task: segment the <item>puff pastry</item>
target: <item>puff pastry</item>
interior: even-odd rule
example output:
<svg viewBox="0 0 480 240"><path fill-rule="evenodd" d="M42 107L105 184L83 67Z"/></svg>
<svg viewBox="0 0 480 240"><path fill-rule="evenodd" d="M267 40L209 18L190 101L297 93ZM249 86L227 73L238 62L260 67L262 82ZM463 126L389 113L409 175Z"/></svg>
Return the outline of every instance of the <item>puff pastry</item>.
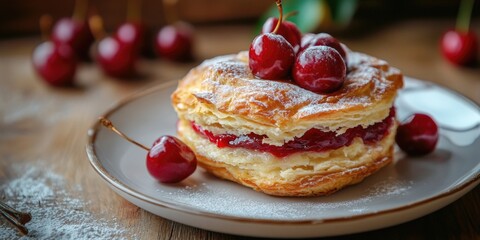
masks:
<svg viewBox="0 0 480 240"><path fill-rule="evenodd" d="M348 56L348 72L343 87L334 93L321 95L302 88L290 81L277 81L258 79L253 76L248 66L248 55L245 51L235 55L222 56L207 60L189 72L179 83L178 87L171 97L173 106L179 116L178 131L179 137L194 150L201 166L215 175L244 185L268 194L280 196L314 196L330 194L346 186L357 183L386 165L392 161L394 140L397 125L393 108L393 104L397 91L403 84L403 76L399 70L389 66L387 62L361 53L349 51ZM327 140L327 148L299 147L313 143L321 146ZM312 140L305 136L315 135ZM325 136L320 140L318 135Z"/></svg>

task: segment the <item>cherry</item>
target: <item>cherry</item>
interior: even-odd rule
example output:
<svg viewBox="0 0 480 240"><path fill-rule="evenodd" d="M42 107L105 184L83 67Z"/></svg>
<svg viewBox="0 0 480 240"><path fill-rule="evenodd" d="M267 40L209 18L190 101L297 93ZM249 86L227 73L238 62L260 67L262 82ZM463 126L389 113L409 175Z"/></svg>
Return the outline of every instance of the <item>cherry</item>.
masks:
<svg viewBox="0 0 480 240"><path fill-rule="evenodd" d="M301 42L302 37L300 32L296 25L294 23L287 21L281 21L281 23L276 33L282 36L291 44L295 51L296 52L298 52L300 48ZM278 18L271 17L267 19L262 28L262 33L269 33L273 32L275 28L278 23Z"/></svg>
<svg viewBox="0 0 480 240"><path fill-rule="evenodd" d="M74 50L78 57L85 60L89 58L89 49L94 40L93 36L89 27L89 24L84 20L78 20L70 18L63 18L56 23L53 29L51 38L54 43L59 44L66 44L70 46Z"/></svg>
<svg viewBox="0 0 480 240"><path fill-rule="evenodd" d="M120 78L128 78L134 76L136 73L135 65L138 57L138 50L135 45L128 42L126 43L114 37L106 37L99 42L97 46L96 59L99 64L104 72L106 74L113 77Z"/></svg>
<svg viewBox="0 0 480 240"><path fill-rule="evenodd" d="M315 46L328 46L333 48L338 51L346 63L347 61L346 53L345 51L338 40L333 37L329 34L325 33L320 33L313 36L309 36L309 40L306 39L304 44L302 44L302 46L301 50L305 50L307 48Z"/></svg>
<svg viewBox="0 0 480 240"><path fill-rule="evenodd" d="M317 93L330 93L336 91L342 86L346 76L346 66L344 61L340 54L333 48L326 46L316 46L314 47L310 47L301 52L298 56L293 67L293 77L299 86Z"/></svg>
<svg viewBox="0 0 480 240"><path fill-rule="evenodd" d="M461 0L460 5L459 12L458 12L455 30L450 30L444 33L441 40L441 50L444 57L452 63L459 65L469 65L474 63L477 61L478 53L478 42L475 33L470 28L470 22L475 0Z"/></svg>
<svg viewBox="0 0 480 240"><path fill-rule="evenodd" d="M417 113L408 118L398 126L396 137L396 142L400 148L408 154L414 156L425 155L432 152L435 148L439 138L438 131L438 127L434 120L429 116L425 114Z"/></svg>
<svg viewBox="0 0 480 240"><path fill-rule="evenodd" d="M197 164L196 156L192 150L184 143L175 137L171 136L162 136L155 141L147 156L146 166L150 174L161 182L166 183L172 183L179 182L191 175L195 171Z"/></svg>
<svg viewBox="0 0 480 240"><path fill-rule="evenodd" d="M142 23L138 21L133 21L131 22L126 22L119 26L116 31L114 36L117 40L123 44L127 44L132 45L134 49L138 51L142 50L142 49L144 45L145 25Z"/></svg>
<svg viewBox="0 0 480 240"><path fill-rule="evenodd" d="M149 148L131 139L115 127L109 120L104 117L99 118L101 124L124 138L128 141L148 151L146 158L146 167L150 175L162 183L176 183L181 181L188 177L195 171L197 164L197 160L193 151L184 143L175 137L166 135L159 138L153 143L152 148Z"/></svg>
<svg viewBox="0 0 480 240"><path fill-rule="evenodd" d="M33 66L41 77L48 83L54 86L60 86L69 85L73 83L75 72L76 72L77 62L74 51L69 45L63 44L56 44L50 41L47 41L37 46L34 51L32 56Z"/></svg>
<svg viewBox="0 0 480 240"><path fill-rule="evenodd" d="M249 66L255 76L260 77L258 78L273 80L285 78L290 72L295 59L295 53L293 47L280 35L270 33L266 33L256 37L251 44L249 52Z"/></svg>
<svg viewBox="0 0 480 240"><path fill-rule="evenodd" d="M295 60L295 51L291 44L281 35L276 33L282 28L283 7L282 9L281 0L277 0L276 2L280 15L279 19L276 24L276 26L272 33L264 33L256 37L250 45L249 54L249 66L253 74L258 77L264 79L275 80L285 78L291 72L291 68Z"/></svg>
<svg viewBox="0 0 480 240"><path fill-rule="evenodd" d="M182 22L177 22L176 24L164 26L157 34L155 40L155 44L158 55L174 61L187 61L193 59L193 28L189 24Z"/></svg>
<svg viewBox="0 0 480 240"><path fill-rule="evenodd" d="M478 43L476 35L473 31L464 32L462 31L451 30L444 33L441 42L441 49L444 57L451 62L458 65L466 65L474 63L477 59L478 49Z"/></svg>
<svg viewBox="0 0 480 240"><path fill-rule="evenodd" d="M312 33L311 33L307 33L303 35L301 41L301 49L305 49L306 48L305 46L310 43L310 41L317 35Z"/></svg>

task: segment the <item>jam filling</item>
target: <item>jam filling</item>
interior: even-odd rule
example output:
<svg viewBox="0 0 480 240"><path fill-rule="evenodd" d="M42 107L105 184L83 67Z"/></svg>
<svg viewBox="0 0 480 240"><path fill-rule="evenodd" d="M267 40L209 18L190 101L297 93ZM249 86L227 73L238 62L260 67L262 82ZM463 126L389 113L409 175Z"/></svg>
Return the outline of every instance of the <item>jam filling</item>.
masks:
<svg viewBox="0 0 480 240"><path fill-rule="evenodd" d="M268 152L277 157L283 157L294 153L308 151L320 152L330 150L334 150L351 144L354 138L358 137L362 139L365 144L370 144L381 140L389 133L389 129L393 122L395 117L395 110L393 106L390 110L389 116L382 121L364 128L360 126L348 129L345 133L338 135L334 132L330 131L326 132L315 128L308 130L302 137L297 137L281 146L276 146L264 143L261 141L268 136L253 133L238 136L231 134L220 134L216 135L209 131L204 129L196 123L192 122L192 128L199 134L207 138L211 142L216 144L220 148L230 147L235 148L243 148L265 152Z"/></svg>

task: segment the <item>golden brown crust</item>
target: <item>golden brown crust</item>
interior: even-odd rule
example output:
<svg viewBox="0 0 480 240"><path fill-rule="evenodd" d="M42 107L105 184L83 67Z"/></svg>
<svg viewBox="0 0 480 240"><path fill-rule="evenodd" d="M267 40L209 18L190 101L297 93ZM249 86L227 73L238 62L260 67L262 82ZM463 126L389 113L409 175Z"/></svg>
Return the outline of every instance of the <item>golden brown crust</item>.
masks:
<svg viewBox="0 0 480 240"><path fill-rule="evenodd" d="M347 186L361 182L365 177L369 176L393 161L393 146L389 149L389 154L385 156L380 156L370 163L366 165L361 166L341 172L330 173L325 175L318 174L314 174L307 176L302 176L295 180L287 183L283 182L272 182L258 183L249 178L243 178L236 174L234 175L229 171L225 164L213 161L201 155L197 156L199 165L211 173L218 177L238 183L249 187L257 191L263 192L270 195L281 196L322 196L331 194Z"/></svg>

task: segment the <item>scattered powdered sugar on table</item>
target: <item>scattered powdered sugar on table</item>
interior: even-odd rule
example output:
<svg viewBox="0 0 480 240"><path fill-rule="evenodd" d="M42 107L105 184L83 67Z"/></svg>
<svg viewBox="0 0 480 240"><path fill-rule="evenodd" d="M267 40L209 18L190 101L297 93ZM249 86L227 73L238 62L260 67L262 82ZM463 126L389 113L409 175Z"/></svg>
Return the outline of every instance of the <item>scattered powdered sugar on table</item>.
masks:
<svg viewBox="0 0 480 240"><path fill-rule="evenodd" d="M29 230L29 235L23 236L14 228L4 221L0 221L0 239L115 239L125 239L126 230L124 230L115 223L115 219L112 220L100 219L86 210L88 203L81 199L73 197L67 190L67 185L65 179L61 176L45 168L36 166L23 167L19 166L15 166L11 169L21 177L0 185L0 194L2 200L17 210L31 213L33 219L25 225ZM72 191L77 192L81 191L81 186L74 186Z"/></svg>

